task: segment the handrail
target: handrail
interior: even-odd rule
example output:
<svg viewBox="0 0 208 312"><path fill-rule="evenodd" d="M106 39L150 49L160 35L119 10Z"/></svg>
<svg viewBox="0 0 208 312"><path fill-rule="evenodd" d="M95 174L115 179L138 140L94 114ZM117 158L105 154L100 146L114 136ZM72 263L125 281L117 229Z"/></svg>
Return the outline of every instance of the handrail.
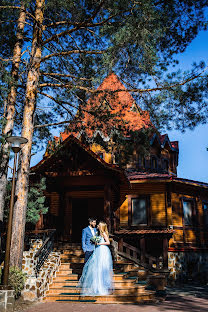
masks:
<svg viewBox="0 0 208 312"><path fill-rule="evenodd" d="M124 240L119 238L114 235L111 236L118 242L118 255L125 258L130 260L139 265L153 272L165 273L169 272L167 267L166 269L164 264L164 260L162 256L156 257L151 255L146 252L142 255L140 250L134 246L131 245L123 241Z"/></svg>
<svg viewBox="0 0 208 312"><path fill-rule="evenodd" d="M43 244L40 249L39 249L35 255L35 259L37 259L37 261L35 269L36 277L37 277L39 272L45 261L48 257L51 251L53 250L54 240L56 230L47 230L48 232L48 237L44 240Z"/></svg>

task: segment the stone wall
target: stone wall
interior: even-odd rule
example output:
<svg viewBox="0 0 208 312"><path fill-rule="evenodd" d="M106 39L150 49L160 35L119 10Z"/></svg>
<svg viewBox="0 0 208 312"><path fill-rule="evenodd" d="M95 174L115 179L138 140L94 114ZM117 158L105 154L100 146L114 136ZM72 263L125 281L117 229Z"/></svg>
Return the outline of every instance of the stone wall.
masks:
<svg viewBox="0 0 208 312"><path fill-rule="evenodd" d="M35 268L37 264L37 260L35 257L35 255L42 245L42 240L31 240L31 247L29 251L25 251L23 255L23 263L22 270L27 274L27 278L24 289L21 293L24 299L33 301L34 300L45 297L46 292L49 288L49 285L53 282L53 278L57 275L55 274L59 271L60 261L60 253L56 252L51 252L48 257L45 261L39 272L37 278Z"/></svg>
<svg viewBox="0 0 208 312"><path fill-rule="evenodd" d="M168 280L169 284L182 283L186 283L192 280L197 281L199 281L199 283L207 283L208 281L208 252L193 252L189 251L191 252L169 252L168 255L168 265L170 270L170 274Z"/></svg>
<svg viewBox="0 0 208 312"><path fill-rule="evenodd" d="M14 306L14 290L10 289L6 286L0 286L0 311L3 312L13 312ZM5 289L6 288L8 289Z"/></svg>

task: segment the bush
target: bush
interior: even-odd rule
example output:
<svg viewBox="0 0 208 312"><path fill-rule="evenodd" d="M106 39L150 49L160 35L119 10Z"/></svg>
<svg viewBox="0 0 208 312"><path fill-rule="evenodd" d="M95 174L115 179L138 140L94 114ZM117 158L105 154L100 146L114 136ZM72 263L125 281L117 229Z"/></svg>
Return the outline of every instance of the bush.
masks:
<svg viewBox="0 0 208 312"><path fill-rule="evenodd" d="M25 283L27 274L22 272L19 268L15 267L10 267L9 278L9 286L11 286L14 290L15 294L15 298L18 298L20 296L21 292L24 288Z"/></svg>

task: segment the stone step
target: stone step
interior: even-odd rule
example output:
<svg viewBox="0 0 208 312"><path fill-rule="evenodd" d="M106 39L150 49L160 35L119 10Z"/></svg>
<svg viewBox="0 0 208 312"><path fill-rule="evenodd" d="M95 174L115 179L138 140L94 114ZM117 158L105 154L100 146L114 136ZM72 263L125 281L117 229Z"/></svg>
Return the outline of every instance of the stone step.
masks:
<svg viewBox="0 0 208 312"><path fill-rule="evenodd" d="M59 272L58 270L57 275L64 275L73 274L74 273L72 269L67 269L60 267L59 268Z"/></svg>
<svg viewBox="0 0 208 312"><path fill-rule="evenodd" d="M61 261L61 263L60 267L72 269L83 269L84 264L83 262L79 263L73 262L75 263L64 261L65 262Z"/></svg>
<svg viewBox="0 0 208 312"><path fill-rule="evenodd" d="M132 287L115 288L113 291L113 294L116 295L116 294L121 295L136 295L139 293L143 293L145 289L145 286L139 286L135 287L131 286ZM48 290L47 292L47 296L53 294L60 294L58 295L67 294L79 294L80 292L80 288L72 287L64 287L56 288L58 287L53 287Z"/></svg>
<svg viewBox="0 0 208 312"><path fill-rule="evenodd" d="M78 275L76 274L65 274L67 275L58 274L57 272L56 277L56 281L77 281L78 279Z"/></svg>
<svg viewBox="0 0 208 312"><path fill-rule="evenodd" d="M154 292L149 291L145 291L145 292L139 294L133 295L118 295L98 296L81 296L76 294L72 295L65 295L67 294L59 295L54 294L52 295L48 295L45 299L45 301L49 302L49 301L53 302L54 301L65 301L82 302L107 303L134 303L149 302L153 302L154 300Z"/></svg>
<svg viewBox="0 0 208 312"><path fill-rule="evenodd" d="M78 283L78 280L72 280L70 281L66 280L68 281L62 280L58 280L56 278L52 284L49 289L52 287L55 288L59 288L67 286L68 287L76 287Z"/></svg>
<svg viewBox="0 0 208 312"><path fill-rule="evenodd" d="M118 281L121 280L127 279L127 275L125 271L122 275L122 273L117 273L113 275L113 279ZM136 277L135 278L136 280Z"/></svg>
<svg viewBox="0 0 208 312"><path fill-rule="evenodd" d="M79 256L77 257L82 256L83 258L84 254L82 250L60 250L61 254L64 255L62 254L67 255L68 255Z"/></svg>
<svg viewBox="0 0 208 312"><path fill-rule="evenodd" d="M127 272L127 276L130 277L135 276L139 278L141 280L145 280L147 278L148 274L148 272L144 270L134 270Z"/></svg>
<svg viewBox="0 0 208 312"><path fill-rule="evenodd" d="M61 279L57 280L57 278L55 278L55 279L51 286L49 287L57 288L66 287L64 286L71 287L76 287L78 283L78 280L73 280L65 279L67 280ZM135 285L135 280L131 279L126 279L122 280L114 280L114 288L120 288L129 287Z"/></svg>
<svg viewBox="0 0 208 312"><path fill-rule="evenodd" d="M61 257L61 262L65 263L64 262L70 263L68 262L75 263L84 263L84 257L69 256L64 254L62 254Z"/></svg>

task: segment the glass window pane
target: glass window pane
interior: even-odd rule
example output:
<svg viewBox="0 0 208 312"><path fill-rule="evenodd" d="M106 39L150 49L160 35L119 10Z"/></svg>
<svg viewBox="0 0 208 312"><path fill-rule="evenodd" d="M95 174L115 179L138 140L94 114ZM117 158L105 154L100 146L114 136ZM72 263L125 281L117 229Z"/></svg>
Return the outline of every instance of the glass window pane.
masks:
<svg viewBox="0 0 208 312"><path fill-rule="evenodd" d="M204 223L208 228L208 203L203 203L204 218Z"/></svg>
<svg viewBox="0 0 208 312"><path fill-rule="evenodd" d="M142 198L136 198L132 199L132 225L148 224L147 223L146 199Z"/></svg>
<svg viewBox="0 0 208 312"><path fill-rule="evenodd" d="M192 202L190 201L183 201L183 206L184 220L184 224L187 225L192 225L193 223L192 207Z"/></svg>

